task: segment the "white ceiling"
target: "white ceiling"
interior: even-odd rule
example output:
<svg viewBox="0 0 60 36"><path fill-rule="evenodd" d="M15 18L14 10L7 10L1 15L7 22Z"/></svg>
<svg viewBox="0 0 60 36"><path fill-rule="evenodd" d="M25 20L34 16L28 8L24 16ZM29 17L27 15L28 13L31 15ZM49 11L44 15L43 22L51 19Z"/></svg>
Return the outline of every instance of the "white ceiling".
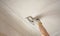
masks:
<svg viewBox="0 0 60 36"><path fill-rule="evenodd" d="M19 30L21 33L19 33L23 36L39 36L40 35L39 32L38 28L36 26L30 25L32 24L26 21L25 20L26 17L29 16L33 16L33 17L39 14L44 14L45 13L45 15L44 15L45 17L42 17L41 20L45 28L46 28L50 35L59 36L60 34L57 33L60 33L60 27L59 29L60 25L60 0L0 0L0 15L5 15L5 16L2 17L3 16L0 16L1 18L5 17L3 18L6 18L4 20L6 21L6 25L7 23ZM4 19L2 19L2 20L3 20ZM17 21L18 21L18 22L17 23ZM4 23L4 22L3 21L3 23ZM10 23L8 23L8 22L9 22ZM59 35L56 35L57 34Z"/></svg>

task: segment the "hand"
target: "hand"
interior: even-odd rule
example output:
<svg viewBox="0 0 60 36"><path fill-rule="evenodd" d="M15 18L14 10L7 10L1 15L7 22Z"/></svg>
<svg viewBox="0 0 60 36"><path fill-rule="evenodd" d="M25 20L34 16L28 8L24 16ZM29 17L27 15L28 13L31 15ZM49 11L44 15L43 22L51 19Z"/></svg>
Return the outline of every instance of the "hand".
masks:
<svg viewBox="0 0 60 36"><path fill-rule="evenodd" d="M42 23L38 17L36 20L35 18L33 23L38 25L42 25Z"/></svg>

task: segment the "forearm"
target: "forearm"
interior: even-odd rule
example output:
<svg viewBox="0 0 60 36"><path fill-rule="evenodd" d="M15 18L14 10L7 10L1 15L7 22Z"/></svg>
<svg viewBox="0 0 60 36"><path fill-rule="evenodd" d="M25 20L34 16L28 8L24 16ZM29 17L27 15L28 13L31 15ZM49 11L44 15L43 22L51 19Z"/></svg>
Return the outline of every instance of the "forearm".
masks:
<svg viewBox="0 0 60 36"><path fill-rule="evenodd" d="M38 22L38 26L40 30L41 34L41 36L49 36L49 35L45 28L44 27L41 22Z"/></svg>

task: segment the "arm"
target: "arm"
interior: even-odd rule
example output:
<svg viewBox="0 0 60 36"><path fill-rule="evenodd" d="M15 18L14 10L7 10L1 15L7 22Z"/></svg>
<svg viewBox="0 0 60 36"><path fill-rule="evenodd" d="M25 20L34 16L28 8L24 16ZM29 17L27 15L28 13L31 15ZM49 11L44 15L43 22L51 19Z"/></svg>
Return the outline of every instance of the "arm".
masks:
<svg viewBox="0 0 60 36"><path fill-rule="evenodd" d="M39 18L37 17L38 18L33 18L30 16L26 18L31 22L33 22L37 24L41 33L41 36L49 36L48 32L46 30L42 24Z"/></svg>
<svg viewBox="0 0 60 36"><path fill-rule="evenodd" d="M41 34L41 36L49 36L49 35L45 28L44 27L41 22L38 22L38 26L40 30Z"/></svg>
<svg viewBox="0 0 60 36"><path fill-rule="evenodd" d="M39 19L38 18L37 24L41 33L41 36L49 36L48 32L47 31L44 27Z"/></svg>

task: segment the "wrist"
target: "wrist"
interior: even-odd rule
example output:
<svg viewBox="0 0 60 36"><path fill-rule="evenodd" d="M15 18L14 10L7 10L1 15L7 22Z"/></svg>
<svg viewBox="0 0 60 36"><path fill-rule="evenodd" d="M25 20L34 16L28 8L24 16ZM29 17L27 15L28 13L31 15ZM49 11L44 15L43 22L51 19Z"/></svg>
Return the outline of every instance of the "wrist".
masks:
<svg viewBox="0 0 60 36"><path fill-rule="evenodd" d="M37 20L36 18L34 22L36 23L34 24L41 25L42 25L42 23L38 17Z"/></svg>

